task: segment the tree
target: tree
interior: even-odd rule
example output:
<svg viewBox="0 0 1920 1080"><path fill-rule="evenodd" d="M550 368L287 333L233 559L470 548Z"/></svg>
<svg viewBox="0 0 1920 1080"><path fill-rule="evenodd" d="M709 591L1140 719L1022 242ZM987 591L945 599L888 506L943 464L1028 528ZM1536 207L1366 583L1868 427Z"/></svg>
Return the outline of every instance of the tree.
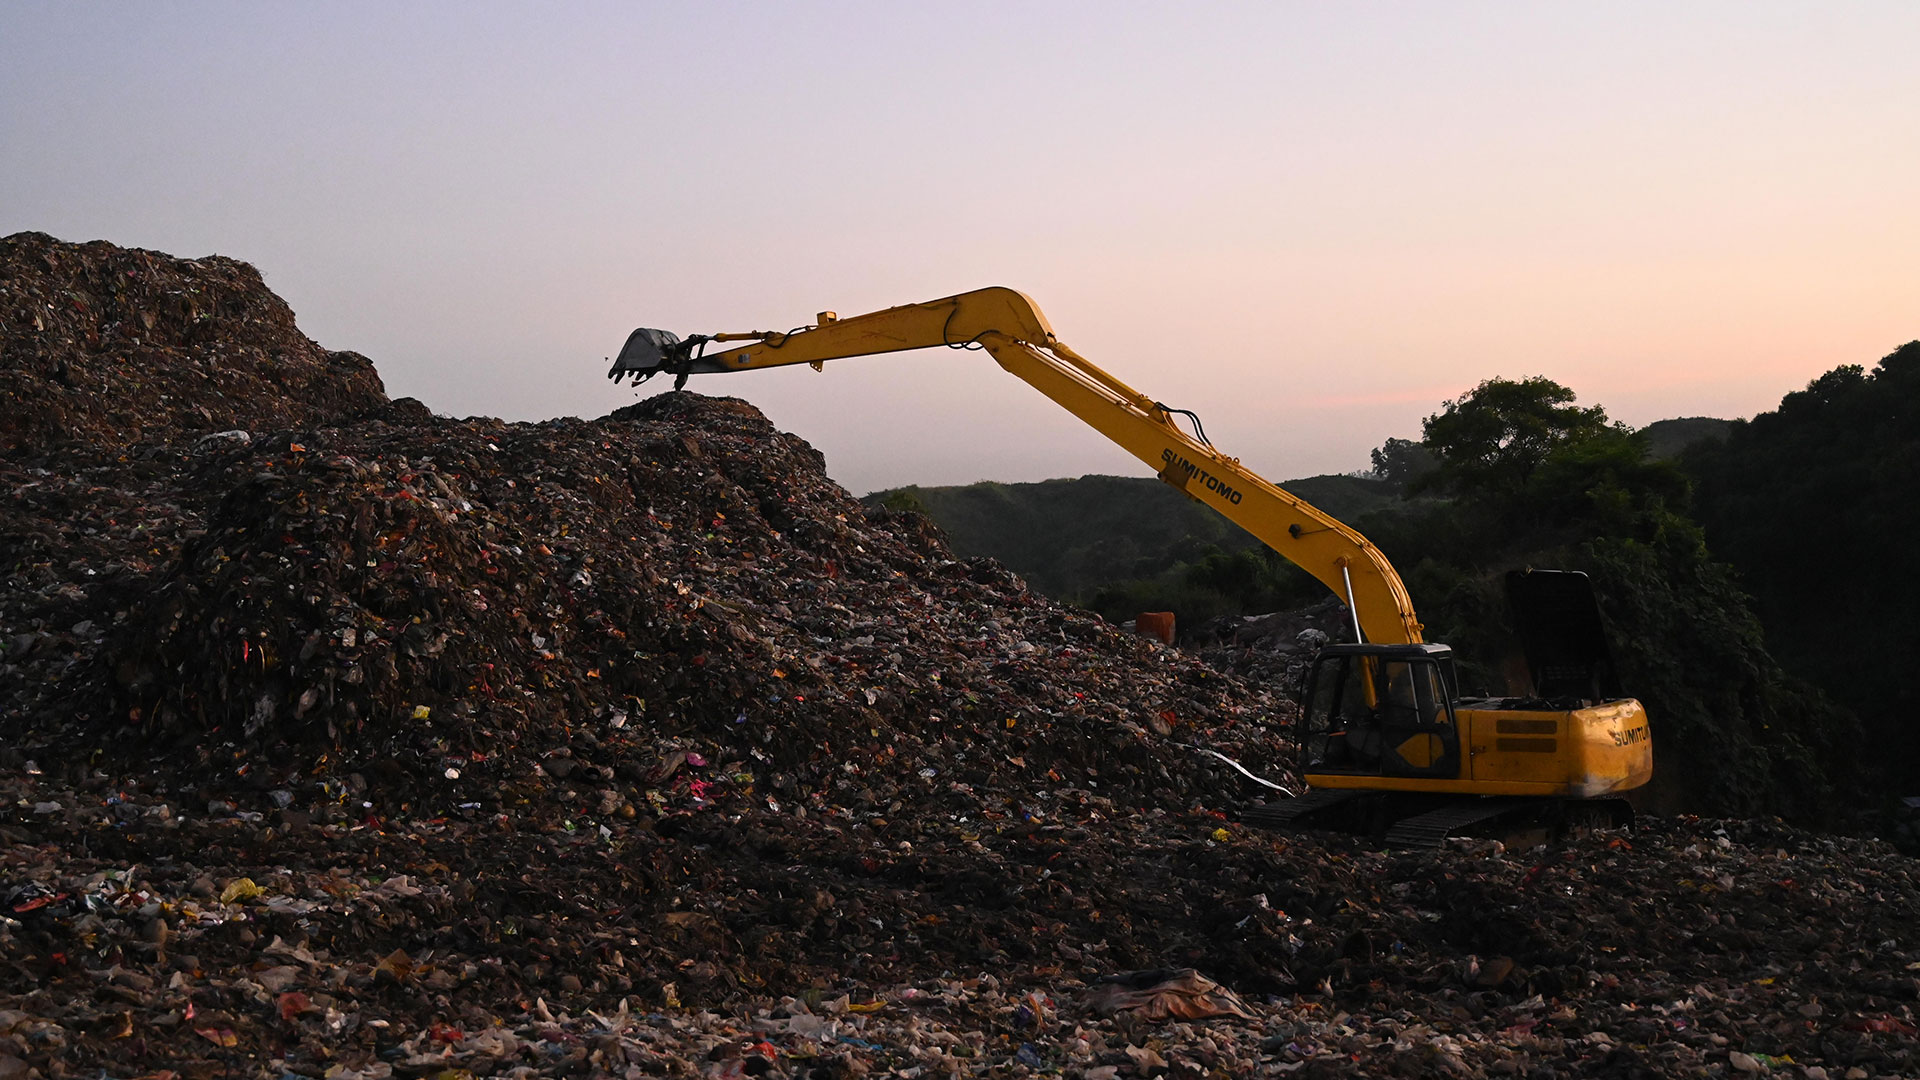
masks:
<svg viewBox="0 0 1920 1080"><path fill-rule="evenodd" d="M1783 398L1777 409L1733 424L1725 441L1691 447L1679 460L1697 484L1697 510L1714 552L1736 566L1780 659L1860 715L1869 733L1855 751L1884 773L1892 796L1920 792L1920 730L1912 721L1920 700L1904 645L1914 639L1913 613L1920 608L1920 579L1911 570L1920 554L1920 500L1915 499L1915 476L1920 474L1920 340L1883 357L1871 370L1852 364L1837 367Z"/></svg>
<svg viewBox="0 0 1920 1080"><path fill-rule="evenodd" d="M1579 408L1572 390L1540 375L1517 381L1501 378L1486 379L1469 393L1443 403L1442 410L1423 421L1424 444L1439 462L1429 479L1431 485L1463 492L1510 496L1519 495L1533 475L1555 450L1602 434L1613 428L1602 407Z"/></svg>
<svg viewBox="0 0 1920 1080"><path fill-rule="evenodd" d="M906 511L926 514L927 510L917 485L908 486L885 492L879 500L882 508L892 511Z"/></svg>
<svg viewBox="0 0 1920 1080"><path fill-rule="evenodd" d="M1400 438L1389 438L1384 445L1371 451L1372 471L1382 479L1405 485L1414 483L1435 469L1439 465L1432 452L1422 443Z"/></svg>

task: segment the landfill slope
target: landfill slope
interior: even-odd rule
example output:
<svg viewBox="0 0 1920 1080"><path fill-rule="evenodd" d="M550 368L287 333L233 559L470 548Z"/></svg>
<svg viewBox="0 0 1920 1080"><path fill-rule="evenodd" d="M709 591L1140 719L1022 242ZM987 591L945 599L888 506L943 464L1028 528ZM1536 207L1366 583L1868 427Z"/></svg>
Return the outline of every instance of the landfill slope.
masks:
<svg viewBox="0 0 1920 1080"><path fill-rule="evenodd" d="M500 781L609 772L592 794L625 810L644 794L636 780L679 751L743 759L719 787L725 794L803 802L869 771L862 795L883 807L908 793L1020 784L1061 769L1125 796L1178 808L1221 768L1155 768L1166 744L1148 726L1202 730L1272 758L1288 704L1035 595L989 561L958 562L918 515L868 514L825 476L819 454L739 402L681 393L647 399L601 420L517 424L429 419L270 436L201 467L232 487L107 647L116 718L153 753L198 752L214 742L251 765L252 783L305 795L352 773L387 796L492 804Z"/></svg>
<svg viewBox="0 0 1920 1080"><path fill-rule="evenodd" d="M192 290L236 290L142 368L165 395L86 397L57 376L101 362L80 321L5 324L5 386L62 401L72 437L20 437L0 458L0 1080L111 1074L198 1077L767 1076L1729 1075L1914 1074L1920 874L1887 847L1756 824L1666 820L1527 852L1475 841L1436 852L1374 853L1344 839L1277 836L1237 824L1235 809L1272 794L1206 750L1288 783L1292 704L1266 684L1299 668L1297 629L1223 641L1224 671L1043 599L991 560L958 560L922 516L864 510L826 476L818 453L740 401L670 392L589 421L453 420L380 395L372 369L312 346L251 270L27 235L4 242L32 255L34 297L100 296L114 267L141 275L111 322L160 328ZM1246 1015L1199 1023L1105 1011L1101 978L1192 966L1240 993ZM279 393L260 357L313 360Z"/></svg>
<svg viewBox="0 0 1920 1080"><path fill-rule="evenodd" d="M228 429L266 430L347 419L387 403L383 387L370 361L356 353L326 351L299 332L288 304L268 290L255 267L220 256L191 260L100 242L68 245L42 233L24 232L0 238L0 452L68 445L115 448Z"/></svg>
<svg viewBox="0 0 1920 1080"><path fill-rule="evenodd" d="M618 805L633 807L634 777L702 739L752 744L761 793L801 799L870 762L935 755L944 764L887 770L864 790L883 806L904 792L1110 764L1106 782L1174 807L1218 770L1159 768L1148 729L1241 727L1264 757L1285 704L1034 596L990 562L958 562L918 516L868 514L825 476L818 454L741 403L678 393L642 402L600 420L520 424L435 418L414 402L387 402L364 359L314 346L250 266L223 258L189 260L21 233L0 247L9 299L20 298L5 338L6 380L23 397L57 402L36 421L62 435L16 439L5 465L15 482L6 531L20 557L2 611L12 625L13 703L50 759L82 716L97 747L133 760L157 753L203 781L314 797L328 782L407 802L425 790L491 805L499 778L625 770ZM96 383L105 370L128 385Z"/></svg>

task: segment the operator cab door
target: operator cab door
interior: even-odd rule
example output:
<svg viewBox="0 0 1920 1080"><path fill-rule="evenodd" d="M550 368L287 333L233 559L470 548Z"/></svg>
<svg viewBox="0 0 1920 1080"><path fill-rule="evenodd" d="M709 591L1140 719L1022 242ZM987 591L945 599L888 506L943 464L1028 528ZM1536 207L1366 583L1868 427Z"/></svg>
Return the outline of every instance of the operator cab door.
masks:
<svg viewBox="0 0 1920 1080"><path fill-rule="evenodd" d="M1457 778L1460 774L1459 739L1442 666L1431 658L1344 650L1338 655L1322 655L1313 672L1305 721L1307 766L1309 770L1413 778Z"/></svg>

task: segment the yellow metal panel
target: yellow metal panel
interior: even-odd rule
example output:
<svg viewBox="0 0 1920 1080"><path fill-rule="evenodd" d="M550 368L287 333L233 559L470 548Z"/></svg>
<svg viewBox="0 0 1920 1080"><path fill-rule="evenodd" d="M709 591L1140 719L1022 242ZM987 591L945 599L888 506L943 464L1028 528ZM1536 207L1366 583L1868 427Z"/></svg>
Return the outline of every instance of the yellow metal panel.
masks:
<svg viewBox="0 0 1920 1080"><path fill-rule="evenodd" d="M1644 710L1637 701L1628 699L1566 712L1462 709L1457 713L1467 754L1466 774L1475 782L1544 784L1569 797L1585 797L1637 787L1651 778L1651 742Z"/></svg>
<svg viewBox="0 0 1920 1080"><path fill-rule="evenodd" d="M1637 700L1625 699L1573 712L1569 737L1579 741L1579 771L1569 776L1569 785L1579 787L1585 796L1638 788L1652 778L1653 762L1650 725L1643 707Z"/></svg>
<svg viewBox="0 0 1920 1080"><path fill-rule="evenodd" d="M728 333L713 336L723 347L710 348L694 371L742 371L948 345L958 347L973 343L989 331L1044 346L1054 341L1050 325L1031 300L1013 289L992 287L918 304L904 305L858 316L821 320L815 328L791 333L769 332Z"/></svg>
<svg viewBox="0 0 1920 1080"><path fill-rule="evenodd" d="M1388 777L1367 774L1309 773L1304 776L1309 787L1472 795L1561 796L1565 794L1562 785L1544 782L1494 781L1458 779Z"/></svg>
<svg viewBox="0 0 1920 1080"><path fill-rule="evenodd" d="M1436 734L1417 734L1395 747L1395 753L1409 765L1418 768L1426 768L1443 755L1442 739Z"/></svg>

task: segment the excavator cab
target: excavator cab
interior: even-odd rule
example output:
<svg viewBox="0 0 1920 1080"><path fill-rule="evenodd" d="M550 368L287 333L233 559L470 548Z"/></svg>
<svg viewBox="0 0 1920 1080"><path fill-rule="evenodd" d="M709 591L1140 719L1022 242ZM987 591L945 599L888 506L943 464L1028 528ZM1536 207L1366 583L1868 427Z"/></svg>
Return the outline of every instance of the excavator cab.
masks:
<svg viewBox="0 0 1920 1080"><path fill-rule="evenodd" d="M1453 778L1460 774L1460 738L1453 705L1457 692L1451 649L1438 644L1335 644L1322 649L1310 673L1302 728L1308 772L1417 778Z"/></svg>

